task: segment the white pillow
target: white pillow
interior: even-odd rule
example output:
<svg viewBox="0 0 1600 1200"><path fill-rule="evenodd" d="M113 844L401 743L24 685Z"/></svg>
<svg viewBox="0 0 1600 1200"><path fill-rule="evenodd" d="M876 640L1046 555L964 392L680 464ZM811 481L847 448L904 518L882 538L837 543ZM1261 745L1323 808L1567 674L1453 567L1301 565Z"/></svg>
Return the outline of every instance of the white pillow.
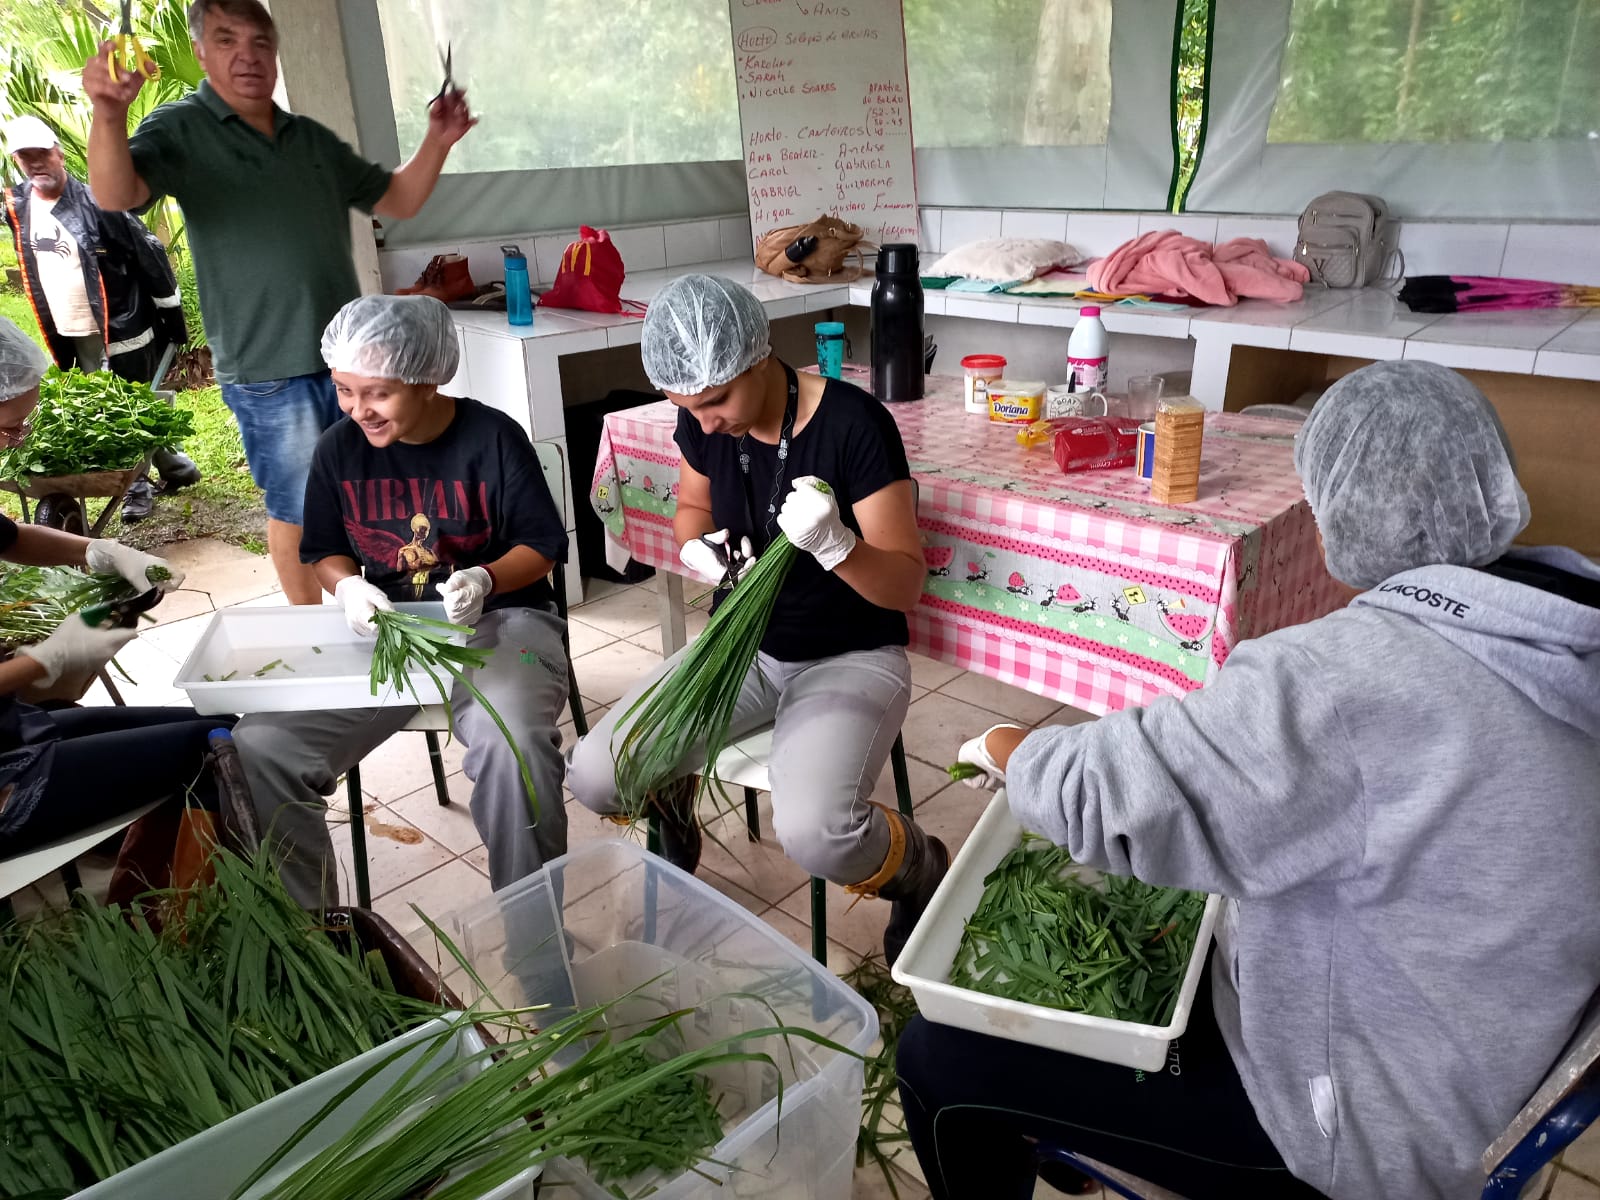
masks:
<svg viewBox="0 0 1600 1200"><path fill-rule="evenodd" d="M1076 266L1083 258L1068 244L1058 240L1034 238L999 238L981 240L964 245L946 254L926 272L929 276L962 277L993 282L1027 281L1052 268Z"/></svg>

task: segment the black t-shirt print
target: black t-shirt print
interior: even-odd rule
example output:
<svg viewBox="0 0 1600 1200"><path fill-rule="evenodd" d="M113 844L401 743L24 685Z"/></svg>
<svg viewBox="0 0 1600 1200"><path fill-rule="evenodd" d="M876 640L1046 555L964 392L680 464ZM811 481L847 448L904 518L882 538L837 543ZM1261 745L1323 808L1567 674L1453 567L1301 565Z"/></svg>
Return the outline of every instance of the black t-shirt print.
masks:
<svg viewBox="0 0 1600 1200"><path fill-rule="evenodd" d="M828 380L816 411L791 440L779 508L797 478L812 474L830 484L845 525L860 536L852 505L897 481L911 478L902 439L889 411L866 391L844 381ZM779 596L761 649L779 661L797 662L909 642L905 614L874 605L805 552L798 555ZM779 532L774 519L769 536L764 512L778 466L777 448L747 436L741 441L750 458L749 494L739 462L741 439L724 434L705 434L689 411L680 409L675 438L686 463L709 478L714 522L739 536L748 535L759 552Z"/></svg>
<svg viewBox="0 0 1600 1200"><path fill-rule="evenodd" d="M438 599L437 583L456 570L494 562L515 546L526 545L554 561L565 560L568 538L532 446L523 430L509 417L469 399L461 399L452 424L429 444L372 447L356 423L342 419L319 438L307 486L300 559L309 564L334 555L354 558L370 580L396 602ZM489 597L484 608L552 607L554 596L547 579L529 587Z"/></svg>

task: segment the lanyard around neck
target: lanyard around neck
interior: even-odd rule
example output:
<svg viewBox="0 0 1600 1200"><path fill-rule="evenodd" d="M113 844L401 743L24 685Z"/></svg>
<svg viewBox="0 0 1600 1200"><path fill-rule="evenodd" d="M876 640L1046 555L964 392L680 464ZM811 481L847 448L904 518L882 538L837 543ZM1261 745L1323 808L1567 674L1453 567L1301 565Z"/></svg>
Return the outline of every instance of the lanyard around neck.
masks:
<svg viewBox="0 0 1600 1200"><path fill-rule="evenodd" d="M785 479L789 453L789 447L798 413L798 381L796 371L786 363L781 363L786 374L787 392L785 408L777 450L777 462L767 506L758 530L751 472L750 454L746 442L748 432L739 439L739 461L746 504L752 537L760 542L758 549L762 549L774 539L773 528Z"/></svg>

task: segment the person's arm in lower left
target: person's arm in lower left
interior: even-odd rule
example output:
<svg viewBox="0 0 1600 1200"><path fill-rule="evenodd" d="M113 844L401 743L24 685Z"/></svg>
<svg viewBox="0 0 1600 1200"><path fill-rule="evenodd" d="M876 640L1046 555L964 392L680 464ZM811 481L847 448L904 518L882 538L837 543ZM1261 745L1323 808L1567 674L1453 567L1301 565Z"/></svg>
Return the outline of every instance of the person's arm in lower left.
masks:
<svg viewBox="0 0 1600 1200"><path fill-rule="evenodd" d="M0 695L9 695L19 691L43 677L46 672L45 667L35 659L26 655L16 655L10 659L0 663Z"/></svg>
<svg viewBox="0 0 1600 1200"><path fill-rule="evenodd" d="M90 542L88 538L44 526L18 523L16 541L2 556L8 561L27 566L63 566L86 567L86 552Z"/></svg>

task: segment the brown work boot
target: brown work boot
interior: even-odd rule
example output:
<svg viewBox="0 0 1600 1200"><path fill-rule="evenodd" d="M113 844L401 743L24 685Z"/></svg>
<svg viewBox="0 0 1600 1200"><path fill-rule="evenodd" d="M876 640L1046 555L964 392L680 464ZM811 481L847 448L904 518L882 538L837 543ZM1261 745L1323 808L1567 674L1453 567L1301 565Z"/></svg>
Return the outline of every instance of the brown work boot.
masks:
<svg viewBox="0 0 1600 1200"><path fill-rule="evenodd" d="M471 278L468 263L464 256L457 254L434 255L413 285L397 289L397 295L428 295L446 303L470 297L478 291Z"/></svg>
<svg viewBox="0 0 1600 1200"><path fill-rule="evenodd" d="M892 901L891 915L884 936L885 961L892 967L949 868L950 856L943 842L927 834L917 825L896 810L878 805L891 825L891 846L883 866L871 879L844 889L859 896L876 897Z"/></svg>
<svg viewBox="0 0 1600 1200"><path fill-rule="evenodd" d="M696 777L691 775L662 786L651 797L650 802L659 826L661 856L673 865L692 875L698 867L703 848L703 836L695 809Z"/></svg>

